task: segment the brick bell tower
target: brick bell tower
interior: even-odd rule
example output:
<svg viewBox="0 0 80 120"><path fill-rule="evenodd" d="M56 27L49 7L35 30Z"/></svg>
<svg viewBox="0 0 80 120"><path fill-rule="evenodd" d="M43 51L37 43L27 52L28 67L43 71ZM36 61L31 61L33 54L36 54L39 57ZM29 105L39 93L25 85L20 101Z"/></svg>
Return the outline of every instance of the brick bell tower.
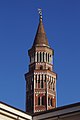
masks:
<svg viewBox="0 0 80 120"><path fill-rule="evenodd" d="M49 46L48 39L47 39L43 24L41 8L39 11L39 23L36 35L32 46L31 49L28 50L29 57L30 59L29 68L29 72L25 74L26 86L26 112L34 113L37 112L44 111L55 108L56 106L56 76L57 76L53 69L54 67L53 62L54 50Z"/></svg>

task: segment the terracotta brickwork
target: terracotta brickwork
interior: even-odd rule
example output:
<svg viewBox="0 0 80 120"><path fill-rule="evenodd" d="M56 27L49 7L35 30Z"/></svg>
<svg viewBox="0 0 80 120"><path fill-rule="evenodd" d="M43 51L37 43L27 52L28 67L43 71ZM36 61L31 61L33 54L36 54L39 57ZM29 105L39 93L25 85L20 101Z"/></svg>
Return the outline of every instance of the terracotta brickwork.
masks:
<svg viewBox="0 0 80 120"><path fill-rule="evenodd" d="M35 113L36 112L44 111L55 108L56 106L56 77L57 77L55 72L54 71L53 59L54 51L52 48L50 48L47 37L46 38L46 33L45 33L44 28L41 17L40 19L37 31L32 48L28 51L28 54L30 59L29 68L29 72L25 74L26 84L26 111L29 112Z"/></svg>

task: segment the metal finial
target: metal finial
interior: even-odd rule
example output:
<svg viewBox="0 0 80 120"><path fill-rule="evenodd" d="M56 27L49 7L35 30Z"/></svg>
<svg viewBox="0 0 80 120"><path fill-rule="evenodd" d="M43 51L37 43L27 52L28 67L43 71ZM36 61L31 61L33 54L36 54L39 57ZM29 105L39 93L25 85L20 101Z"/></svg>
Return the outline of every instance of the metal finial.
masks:
<svg viewBox="0 0 80 120"><path fill-rule="evenodd" d="M40 7L38 10L40 17L41 21L42 19L42 9Z"/></svg>

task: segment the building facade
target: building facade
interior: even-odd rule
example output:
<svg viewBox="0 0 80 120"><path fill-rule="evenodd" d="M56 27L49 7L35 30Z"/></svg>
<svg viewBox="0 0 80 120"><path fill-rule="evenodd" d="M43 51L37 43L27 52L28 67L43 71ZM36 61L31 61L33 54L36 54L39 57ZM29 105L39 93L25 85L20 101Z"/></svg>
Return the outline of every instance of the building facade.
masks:
<svg viewBox="0 0 80 120"><path fill-rule="evenodd" d="M64 106L58 107L51 110L48 110L46 111L33 114L33 120L80 120L80 101L79 103L71 104Z"/></svg>
<svg viewBox="0 0 80 120"><path fill-rule="evenodd" d="M30 60L29 67L29 72L25 74L26 84L26 111L29 112L33 113L37 112L44 111L55 108L56 106L56 73L54 72L54 68L53 61L54 51L50 46L48 42L44 28L42 19L42 15L40 15L38 28L36 34L33 44L31 48L28 52Z"/></svg>
<svg viewBox="0 0 80 120"><path fill-rule="evenodd" d="M68 105L59 107L49 110L45 111L32 114L28 113L13 107L9 105L2 102L0 102L0 120L80 120L80 102L78 103Z"/></svg>

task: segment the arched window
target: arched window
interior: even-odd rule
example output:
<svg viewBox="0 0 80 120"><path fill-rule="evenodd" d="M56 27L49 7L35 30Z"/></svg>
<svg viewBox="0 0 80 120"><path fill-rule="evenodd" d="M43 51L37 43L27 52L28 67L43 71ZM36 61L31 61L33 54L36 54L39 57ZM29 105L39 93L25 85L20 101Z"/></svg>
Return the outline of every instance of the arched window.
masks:
<svg viewBox="0 0 80 120"><path fill-rule="evenodd" d="M53 92L55 90L55 86L53 82Z"/></svg>
<svg viewBox="0 0 80 120"><path fill-rule="evenodd" d="M43 68L42 64L40 67L40 70L44 69Z"/></svg>
<svg viewBox="0 0 80 120"><path fill-rule="evenodd" d="M49 61L49 53L48 55L48 63Z"/></svg>
<svg viewBox="0 0 80 120"><path fill-rule="evenodd" d="M48 104L49 106L53 106L53 99L52 98L48 98Z"/></svg>
<svg viewBox="0 0 80 120"><path fill-rule="evenodd" d="M48 83L49 88L50 90L50 83Z"/></svg>
<svg viewBox="0 0 80 120"><path fill-rule="evenodd" d="M48 98L48 105L51 106L51 100L52 99Z"/></svg>
<svg viewBox="0 0 80 120"><path fill-rule="evenodd" d="M45 105L45 96L42 96L42 105Z"/></svg>
<svg viewBox="0 0 80 120"><path fill-rule="evenodd" d="M40 105L40 97L38 97L38 105Z"/></svg>
<svg viewBox="0 0 80 120"><path fill-rule="evenodd" d="M43 53L43 63L44 61L44 51Z"/></svg>
<svg viewBox="0 0 80 120"><path fill-rule="evenodd" d="M37 84L37 75L35 75L35 78Z"/></svg>
<svg viewBox="0 0 80 120"><path fill-rule="evenodd" d="M51 68L49 66L48 69L49 70L51 71Z"/></svg>
<svg viewBox="0 0 80 120"><path fill-rule="evenodd" d="M37 63L38 61L38 51L37 53Z"/></svg>
<svg viewBox="0 0 80 120"><path fill-rule="evenodd" d="M38 77L38 81L40 84L40 74Z"/></svg>
<svg viewBox="0 0 80 120"><path fill-rule="evenodd" d="M41 81L41 88L43 88L43 78Z"/></svg>
<svg viewBox="0 0 80 120"><path fill-rule="evenodd" d="M53 100L51 97L51 106L53 106L53 102L52 104Z"/></svg>
<svg viewBox="0 0 80 120"><path fill-rule="evenodd" d="M36 80L35 85L37 89L37 75L35 75L35 82Z"/></svg>
<svg viewBox="0 0 80 120"><path fill-rule="evenodd" d="M52 56L50 54L50 58L48 59L50 59L49 62L52 63Z"/></svg>
<svg viewBox="0 0 80 120"><path fill-rule="evenodd" d="M45 83L46 81L46 74L45 76Z"/></svg>
<svg viewBox="0 0 80 120"><path fill-rule="evenodd" d="M46 63L47 61L47 52L46 54Z"/></svg>

